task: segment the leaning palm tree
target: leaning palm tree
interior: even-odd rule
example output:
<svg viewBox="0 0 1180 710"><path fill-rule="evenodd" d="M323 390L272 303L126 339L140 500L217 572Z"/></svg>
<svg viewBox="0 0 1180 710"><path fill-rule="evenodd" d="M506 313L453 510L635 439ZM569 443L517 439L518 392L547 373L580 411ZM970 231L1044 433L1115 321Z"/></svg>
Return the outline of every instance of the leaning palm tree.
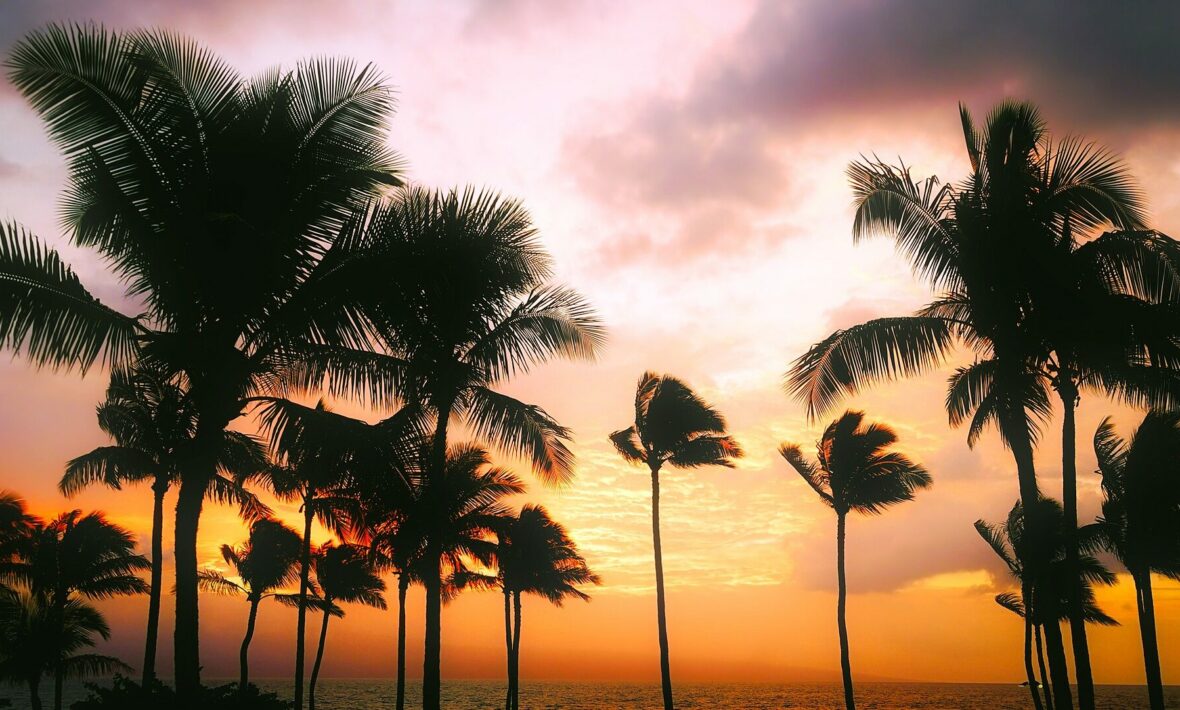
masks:
<svg viewBox="0 0 1180 710"><path fill-rule="evenodd" d="M1164 708L1163 684L1155 623L1155 611L1151 574L1156 573L1180 580L1180 413L1148 412L1128 443L1118 436L1109 417L1102 422L1095 435L1094 442L1104 495L1101 518L1092 527L1107 549L1114 554L1130 573L1135 586L1138 616L1150 704L1153 710Z"/></svg>
<svg viewBox="0 0 1180 710"><path fill-rule="evenodd" d="M496 556L498 571L494 576L464 569L453 577L452 583L456 588L475 587L497 588L504 594L505 633L507 657L508 685L505 710L516 710L519 706L519 671L522 594L535 594L558 606L570 597L589 602L590 598L579 586L601 583L599 577L591 571L564 527L552 519L544 508L536 505L525 505L517 515L506 521L505 525L497 534L498 542Z"/></svg>
<svg viewBox="0 0 1180 710"><path fill-rule="evenodd" d="M1053 694L1050 690L1052 673L1046 671L1044 646L1048 646L1050 658L1058 659L1056 667L1063 667L1065 654L1059 623L1069 621L1070 613L1067 603L1076 569L1081 569L1083 612L1084 620L1089 624L1118 625L1116 621L1098 607L1093 589L1094 584L1113 585L1115 577L1091 554L1081 555L1076 563L1070 562L1065 553L1068 537L1063 529L1064 521L1063 508L1052 499L1041 499L1042 518L1052 521L1052 533L1047 540L1039 540L1031 536L1026 526L1023 504L1017 501L1003 524L990 524L982 520L975 521L975 529L1008 569L1013 579L1022 584L1026 578L1030 580L1031 597L1015 593L1003 593L996 596L996 602L1021 617L1026 625L1023 654L1026 674L1031 673L1033 641L1035 641L1045 705L1050 710L1055 706ZM1091 530L1086 530L1082 537L1084 549L1091 550L1098 540ZM1041 569L1026 568L1021 559L1048 559L1047 565ZM1047 549L1029 555L1022 547L1037 546ZM1056 600L1054 604L1045 603L1046 598Z"/></svg>
<svg viewBox="0 0 1180 710"><path fill-rule="evenodd" d="M944 362L957 343L967 346L977 361L954 374L947 402L952 425L970 421L969 442L973 444L987 424L995 424L1015 460L1021 500L1032 511L1039 497L1033 453L1039 423L1051 414L1045 368L1048 337L1028 320L1033 310L1050 315L1044 301L1046 266L1054 263L1071 226L1089 230L1108 223L1124 230L1140 229L1143 221L1138 195L1121 165L1100 149L1072 139L1051 143L1039 112L1030 104L1003 102L992 111L981 131L965 108L960 109L970 173L960 183L941 183L936 177L916 182L905 165L896 168L877 161L857 161L848 170L855 196L854 240L881 233L893 237L916 271L940 296L914 316L877 319L835 332L795 361L788 374L787 391L806 403L810 417L832 410L843 395L854 393L874 382L921 374ZM1148 272L1157 274L1158 250L1129 244L1119 253L1115 248L1102 259L1128 267L1128 281L1142 262ZM1075 628L1075 657L1083 709L1094 706L1083 623ZM1063 698L1072 695L1068 682L1055 689ZM1068 349L1066 339L1051 344Z"/></svg>
<svg viewBox="0 0 1180 710"><path fill-rule="evenodd" d="M129 531L108 521L101 512L84 515L78 509L62 514L50 521L35 521L27 538L21 543L15 560L0 562L0 581L22 585L45 606L51 625L63 620L67 607L80 596L89 599L104 599L117 596L147 593L150 588L137 574L151 567L144 556L134 554L135 538ZM53 663L54 687L54 710L61 710L63 683L69 669L62 655ZM64 626L50 626L52 634L65 634ZM70 650L63 644L58 650L63 654Z"/></svg>
<svg viewBox="0 0 1180 710"><path fill-rule="evenodd" d="M553 263L537 238L530 216L520 203L491 192L464 190L434 191L416 188L404 191L396 200L374 205L366 217L367 237L384 258L385 272L376 281L388 296L376 334L388 355L345 347L323 346L315 357L301 360L302 371L288 382L308 390L326 386L333 395L354 397L386 408L408 404L436 420L429 467L435 476L444 469L451 421L466 424L476 437L510 454L530 459L535 474L546 482L565 482L573 475L573 457L567 446L571 433L542 409L496 391L505 382L554 357L592 358L604 341L604 330L589 304L573 290L547 283ZM442 580L433 575L443 552L432 545L425 550L426 621L423 684L423 708L437 710L439 704Z"/></svg>
<svg viewBox="0 0 1180 710"><path fill-rule="evenodd" d="M142 675L145 684L154 679L163 572L163 531L164 497L178 476L185 449L194 438L197 417L192 401L174 380L149 366L129 370L118 370L112 374L105 401L97 407L99 426L116 441L113 446L101 446L70 461L58 487L69 498L90 484L100 483L117 490L128 484L150 482L153 494L150 595ZM261 468L266 464L265 452L259 443L246 434L226 431L223 437L217 474L209 479L206 497L215 500L236 503L247 520L253 520L270 512L255 496L241 488L232 478Z"/></svg>
<svg viewBox="0 0 1180 710"><path fill-rule="evenodd" d="M845 536L847 514L854 512L867 515L879 515L893 505L913 499L915 491L931 486L931 479L927 471L900 453L890 450L897 440L895 432L885 424L864 424L864 412L848 411L828 426L817 445L817 462L808 461L796 444L782 444L779 452L824 502L833 509L837 517L838 626L841 654L841 664L846 707L850 710L855 708L846 619Z"/></svg>
<svg viewBox="0 0 1180 710"><path fill-rule="evenodd" d="M652 495L652 524L657 600L658 637L660 650L662 691L665 710L673 710L673 701L666 617L659 502L660 471L665 464L678 468L691 468L713 465L732 467L734 459L742 456L742 451L735 440L726 433L726 423L721 414L709 405L678 378L648 371L639 379L635 400L635 421L628 428L611 433L610 439L625 461L646 464L651 475Z"/></svg>
<svg viewBox="0 0 1180 710"><path fill-rule="evenodd" d="M337 546L327 543L318 550L314 562L316 577L321 593L320 600L322 607L323 617L315 660L310 678L308 694L308 709L315 710L315 690L323 658L329 621L332 616L343 616L343 611L337 606L337 602L362 604L380 609L387 608L383 593L385 586L365 550L358 546L345 544Z"/></svg>
<svg viewBox="0 0 1180 710"><path fill-rule="evenodd" d="M297 595L279 591L295 581L302 540L297 532L277 520L264 518L252 523L247 543L236 547L226 544L221 545L222 558L234 571L239 581L234 581L223 573L213 569L203 569L198 573L202 590L219 594L244 596L250 605L246 631L240 649L240 663L239 692L245 692L249 682L248 652L254 633L260 603L267 598L274 598L282 603L293 604Z"/></svg>
<svg viewBox="0 0 1180 710"><path fill-rule="evenodd" d="M390 86L376 70L343 59L321 58L247 78L193 40L163 31L115 33L95 25L51 25L16 42L7 61L9 78L41 116L68 163L69 181L62 207L70 241L108 262L141 315L127 315L96 299L54 250L15 224L0 226L0 347L23 355L34 363L83 371L97 364L127 366L137 355L183 378L197 413L196 436L181 464L175 533L176 590L175 675L178 695L189 703L200 683L196 540L202 504L226 427L243 412L243 399L274 384L276 373L299 359L306 343L367 345L376 308L388 295L367 285L384 282L382 257L349 236L362 207L382 188L399 184L400 162L384 144L393 104Z"/></svg>
<svg viewBox="0 0 1180 710"><path fill-rule="evenodd" d="M40 694L40 681L46 675L76 678L130 671L128 666L113 656L80 652L95 645L94 636L109 639L111 630L102 615L93 607L76 598L56 608L45 596L26 592L7 592L0 595L0 680L10 683L21 683L27 686L32 710L43 710Z"/></svg>

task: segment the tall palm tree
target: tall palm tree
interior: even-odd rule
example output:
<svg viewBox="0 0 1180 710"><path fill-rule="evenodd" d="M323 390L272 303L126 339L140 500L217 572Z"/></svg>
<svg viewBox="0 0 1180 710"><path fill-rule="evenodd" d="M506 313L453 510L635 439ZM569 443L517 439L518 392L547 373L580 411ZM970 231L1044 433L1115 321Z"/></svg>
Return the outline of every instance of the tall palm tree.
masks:
<svg viewBox="0 0 1180 710"><path fill-rule="evenodd" d="M1049 649L1049 658L1058 658L1057 667L1063 667L1065 655L1062 635L1058 624L1069 621L1070 613L1066 600L1070 594L1075 569L1081 569L1082 585L1083 616L1086 622L1104 625L1118 625L1116 621L1098 607L1092 587L1095 583L1109 585L1115 581L1113 575L1091 554L1080 555L1077 563L1069 562L1065 552L1068 537L1063 529L1064 517L1062 506L1050 499L1041 499L1042 517L1053 522L1053 532L1047 541L1031 537L1026 525L1023 504L1019 502L1012 508L1004 524L990 524L982 520L976 521L975 528L981 537L1004 563L1015 580L1023 584L1026 578L1030 580L1031 597L1009 593L997 595L996 602L1025 619L1024 660L1026 673L1031 672L1032 639L1035 641L1046 708L1052 710L1055 704L1050 688L1051 673L1046 673L1042 639L1043 630ZM1041 569L1026 568L1021 559L1048 559L1047 566ZM1084 547L1088 550L1096 544L1096 537L1088 530L1083 537ZM1040 546L1048 549L1034 554L1022 554L1024 546ZM1056 604L1045 604L1046 599L1056 600Z"/></svg>
<svg viewBox="0 0 1180 710"><path fill-rule="evenodd" d="M646 464L650 472L652 489L652 527L656 582L658 634L660 652L662 692L665 710L673 710L673 701L666 617L659 502L660 471L665 464L678 468L691 468L713 465L733 467L733 460L742 456L742 451L735 440L726 433L726 423L722 415L703 400L682 381L674 377L648 371L639 378L635 400L635 420L630 427L611 433L610 439L623 458L629 462Z"/></svg>
<svg viewBox="0 0 1180 710"><path fill-rule="evenodd" d="M134 553L135 539L129 531L108 521L101 512L84 515L79 509L62 514L50 521L35 521L29 534L21 543L16 560L0 562L0 580L21 584L45 607L52 635L60 635L63 640L58 649L63 654L70 651L64 641L66 608L79 596L89 599L101 599L149 592L148 585L136 574L150 568L150 563L142 556ZM54 664L54 710L61 710L63 682L68 669L63 655Z"/></svg>
<svg viewBox="0 0 1180 710"><path fill-rule="evenodd" d="M1152 572L1180 580L1180 421L1180 413L1151 411L1147 414L1128 442L1118 436L1109 417L1104 420L1095 434L1094 443L1104 495L1101 518L1091 527L1129 572L1135 585L1138 616L1150 704L1153 710L1164 707L1163 684L1155 625L1155 611L1151 577Z"/></svg>
<svg viewBox="0 0 1180 710"><path fill-rule="evenodd" d="M793 363L787 379L787 391L806 402L810 417L830 411L844 394L855 393L872 382L925 373L943 362L958 343L973 351L977 363L955 372L947 398L952 426L970 420L969 443L973 443L988 424L995 424L1015 460L1021 500L1033 512L1039 496L1032 453L1039 425L1051 412L1044 369L1046 336L1028 322L1034 304L1043 304L1045 264L1054 264L1072 226L1089 229L1108 223L1125 230L1139 229L1144 221L1137 193L1120 164L1100 149L1071 138L1052 144L1038 111L1031 104L1004 102L994 108L981 131L963 106L960 113L970 172L960 183L940 183L936 177L917 182L904 164L896 168L877 161L854 162L848 170L855 196L854 240L880 234L891 236L912 264L916 274L927 280L940 297L913 316L877 319L833 333ZM1092 691L1082 623L1074 635L1081 705L1092 709ZM1129 246L1115 262L1129 263L1132 271L1149 250ZM1071 698L1070 686L1063 681L1056 694Z"/></svg>
<svg viewBox="0 0 1180 710"><path fill-rule="evenodd" d="M149 607L142 674L144 684L154 679L163 572L163 520L165 495L179 475L183 453L195 434L196 413L184 390L171 379L154 368L143 367L130 370L117 370L112 375L105 401L96 408L100 427L115 440L115 445L99 447L68 462L59 489L69 498L90 484L100 483L119 491L124 485L149 481L153 492L153 509L151 539L151 573ZM251 436L227 430L222 439L222 450L218 459L219 473L209 479L206 498L238 504L244 517L251 520L269 513L267 508L231 478L262 468L266 464L265 451Z"/></svg>
<svg viewBox="0 0 1180 710"><path fill-rule="evenodd" d="M429 465L435 476L444 469L451 421L466 424L476 437L510 454L528 458L542 482L565 482L573 475L573 456L566 445L571 433L540 408L496 391L497 386L554 357L592 358L604 342L604 330L589 304L572 289L546 283L552 272L551 259L540 244L530 217L520 203L494 193L471 190L434 191L416 188L403 191L397 199L374 205L366 216L367 236L388 264L378 283L389 293L376 334L388 354L334 346L319 348L318 356L300 360L302 370L289 382L311 390L325 385L333 395L353 397L384 408L408 404L436 421ZM433 545L425 550L426 623L422 707L433 710L439 707L442 580L433 575L442 552Z"/></svg>
<svg viewBox="0 0 1180 710"><path fill-rule="evenodd" d="M40 682L43 676L83 677L130 671L130 667L113 657L99 654L79 652L95 645L94 635L106 640L110 637L110 628L100 613L93 607L78 599L72 599L57 608L44 595L10 591L0 594L0 680L12 683L23 683L28 687L32 710L43 710L40 694Z"/></svg>
<svg viewBox="0 0 1180 710"><path fill-rule="evenodd" d="M240 665L239 692L245 693L249 682L248 650L254 634L259 606L268 597L289 604L295 601L296 595L279 591L296 581L302 539L297 532L279 521L269 518L262 518L252 523L247 543L236 547L226 544L221 545L222 560L236 573L237 583L218 570L204 569L198 573L202 590L220 594L245 596L250 606L246 630L240 649Z"/></svg>
<svg viewBox="0 0 1180 710"><path fill-rule="evenodd" d="M848 411L828 425L817 445L817 462L808 461L796 444L782 444L780 453L837 517L838 625L841 654L841 664L846 707L850 710L855 708L846 619L845 535L847 515L852 512L868 515L880 514L893 505L913 499L915 491L931 486L931 479L926 470L900 453L890 450L897 441L896 433L886 425L876 423L864 424L864 412Z"/></svg>
<svg viewBox="0 0 1180 710"><path fill-rule="evenodd" d="M334 615L343 615L343 611L337 606L337 602L362 604L380 609L387 608L383 593L385 586L364 548L346 544L337 546L327 543L318 550L314 562L316 579L320 588L323 617L317 650L309 685L308 698L308 710L315 710L315 690L324 653L329 619Z"/></svg>
<svg viewBox="0 0 1180 710"><path fill-rule="evenodd" d="M133 317L94 298L56 252L15 224L0 227L0 345L37 363L83 371L97 363L124 366L138 356L182 377L197 413L196 434L182 462L176 517L176 583L175 670L178 695L189 704L200 682L196 540L202 504L227 424L241 415L243 398L272 386L276 372L297 361L306 343L368 344L373 314L388 295L374 289L383 260L348 235L363 205L381 188L399 184L400 160L384 145L393 103L390 87L377 71L342 59L320 58L247 78L191 39L162 31L115 33L94 25L49 26L18 41L7 60L10 79L45 121L50 135L67 157L70 178L63 205L69 236L76 246L97 251L124 287Z"/></svg>
<svg viewBox="0 0 1180 710"><path fill-rule="evenodd" d="M519 664L522 594L535 594L558 606L570 597L589 602L590 598L579 586L600 583L599 577L591 571L564 527L552 519L543 507L526 504L517 515L506 521L504 527L497 534L497 573L493 576L463 569L451 580L456 588L475 587L498 588L504 596L505 630L508 682L505 710L516 710L519 706Z"/></svg>

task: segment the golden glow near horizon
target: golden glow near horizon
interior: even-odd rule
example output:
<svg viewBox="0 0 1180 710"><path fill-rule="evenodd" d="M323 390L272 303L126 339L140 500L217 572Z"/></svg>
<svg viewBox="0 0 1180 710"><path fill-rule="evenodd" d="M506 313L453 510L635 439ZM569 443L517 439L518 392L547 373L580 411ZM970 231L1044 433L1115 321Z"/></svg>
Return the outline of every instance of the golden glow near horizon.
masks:
<svg viewBox="0 0 1180 710"><path fill-rule="evenodd" d="M663 533L674 675L689 681L836 679L834 519L774 451L783 440L809 447L822 429L781 392L781 375L792 359L830 331L875 316L908 312L929 297L885 239L853 245L845 165L863 153L902 157L918 174L957 179L965 170L955 101L965 99L979 112L1009 93L1041 102L1056 131L1078 131L1122 151L1150 200L1153 227L1180 234L1180 131L1149 116L1139 125L1077 111L1078 96L1037 91L1050 85L1047 76L1003 67L929 79L909 75L882 95L813 63L813 44L792 55L765 33L813 21L835 28L856 18L816 18L821 3L777 11L756 2L564 4L522 1L462 4L345 2L328 14L278 3L139 4L57 4L5 19L4 43L49 19L97 19L116 26L163 25L192 35L247 71L313 54L343 54L378 64L400 89L391 142L409 159L412 180L428 185L487 184L524 199L557 263L558 278L588 295L610 327L610 342L600 362L546 365L504 389L544 407L577 435L578 476L567 488L546 489L532 479L525 500L543 503L570 531L603 581L590 604L525 600L523 670L531 678L657 679L648 477L618 458L605 437L630 421L634 381L645 368L679 375L722 411L748 455L732 470L667 471L663 479ZM975 519L1001 520L1017 497L1014 467L992 432L973 451L945 421L945 372L876 388L846 402L897 428L902 449L932 471L934 488L879 518L849 521L849 616L854 667L859 678L1009 682L1021 679L1021 624L991 599L1013 585L971 527ZM151 501L147 488L117 492L95 488L65 501L54 488L67 459L104 442L92 415L106 378L40 371L6 357L0 363L0 487L17 490L44 516L74 507L104 510L147 542ZM5 84L0 98L0 214L61 245L56 205L64 185L64 166L28 106ZM497 678L502 670L502 620L496 595L471 593L444 609L444 676ZM356 607L332 631L324 674L385 677L393 672L395 614ZM1098 600L1123 626L1091 631L1095 678L1099 683L1141 683L1143 675L1132 587L1124 577ZM234 675L246 610L242 600L202 596L202 661L210 677ZM1115 414L1123 433L1138 422L1137 414L1087 394L1078 413L1080 517L1092 518L1100 500L1090 437L1103 415ZM294 613L272 604L261 609L251 668L258 677L289 674ZM1180 682L1180 584L1159 579L1156 600L1165 681ZM108 647L137 663L147 598L104 602L115 633ZM232 509L207 505L200 527L200 563L217 566L219 544L243 540L245 529ZM121 289L94 255L66 246L63 254L101 299L121 304ZM1060 496L1060 440L1053 423L1036 452L1042 488ZM411 594L410 671L420 670L421 604ZM279 518L298 523L296 507L271 501ZM160 639L171 639L170 599L166 598ZM171 645L164 642L159 659L167 673ZM336 403L347 414L373 416L346 403Z"/></svg>

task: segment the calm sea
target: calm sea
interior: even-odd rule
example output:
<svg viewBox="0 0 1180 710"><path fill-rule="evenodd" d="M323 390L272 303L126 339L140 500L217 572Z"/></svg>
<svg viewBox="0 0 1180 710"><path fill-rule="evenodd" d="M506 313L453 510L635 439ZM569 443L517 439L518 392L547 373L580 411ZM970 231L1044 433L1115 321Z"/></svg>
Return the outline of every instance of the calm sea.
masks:
<svg viewBox="0 0 1180 710"><path fill-rule="evenodd" d="M857 705L865 710L904 709L1023 710L1032 706L1027 690L1016 685L901 683L863 683L857 685ZM764 710L795 708L842 708L842 688L836 683L749 684L684 684L676 684L677 708ZM615 683L524 682L521 691L521 707L530 710L662 710L659 685ZM392 710L395 685L390 680L323 679L317 689L317 708L324 710ZM456 710L483 710L502 707L504 685L494 681L451 681L443 684L444 708ZM1106 710L1130 710L1148 707L1145 690L1138 686L1098 686L1097 707ZM0 688L0 698L9 698L17 709L28 708L26 696L16 688ZM290 688L287 680L259 680L260 686L287 696ZM1180 685L1167 689L1167 708L1180 708ZM67 688L66 704L84 696L84 689L72 683ZM420 685L409 683L407 707L416 707ZM42 690L44 700L48 701L52 683L46 683Z"/></svg>

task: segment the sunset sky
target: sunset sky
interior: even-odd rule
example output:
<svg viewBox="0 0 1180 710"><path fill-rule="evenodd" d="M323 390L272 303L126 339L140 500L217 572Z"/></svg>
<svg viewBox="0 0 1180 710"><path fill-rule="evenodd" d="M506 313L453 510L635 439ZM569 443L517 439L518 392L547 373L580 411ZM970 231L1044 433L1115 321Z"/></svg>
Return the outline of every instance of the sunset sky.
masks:
<svg viewBox="0 0 1180 710"><path fill-rule="evenodd" d="M1180 41L1180 4L1075 2L1007 3L730 1L726 2L495 0L483 2L0 0L0 51L45 22L94 20L119 29L161 25L195 37L247 72L316 55L344 55L379 66L399 91L390 143L407 159L409 180L426 186L487 185L524 200L557 264L557 279L585 293L609 327L610 341L598 363L550 363L504 389L544 408L576 433L577 477L569 487L548 490L531 478L525 501L542 503L567 526L604 582L591 601L554 609L538 598L524 601L521 674L534 678L653 680L658 678L648 476L619 459L606 436L630 423L635 382L646 368L678 375L724 412L747 454L737 468L664 473L662 525L673 674L687 681L837 679L834 516L775 452L781 441L800 443L810 455L821 427L782 392L782 375L792 360L832 330L883 315L907 313L931 297L886 239L853 246L846 164L864 154L905 161L917 175L957 181L967 169L956 103L965 102L980 118L1004 96L1037 101L1056 134L1081 133L1121 153L1147 195L1152 226L1180 235ZM859 678L1015 682L1021 679L1021 623L991 600L1013 584L971 526L975 519L1002 520L1018 495L1013 465L993 431L968 450L965 431L949 429L942 401L947 371L875 389L846 403L899 430L900 448L931 470L935 486L879 518L851 520L848 545L852 663ZM93 418L106 378L38 370L0 355L0 486L22 493L39 515L96 507L136 532L146 553L151 509L150 491L92 489L67 502L55 489L67 459L106 442ZM132 309L100 259L68 245L56 215L66 171L41 122L5 78L0 93L0 219L19 221L56 246L100 299ZM504 668L501 600L494 594L468 593L443 611L444 678L498 677ZM383 677L393 674L395 614L353 607L333 630L323 672L329 676ZM1124 574L1118 587L1099 591L1100 604L1124 626L1090 632L1095 679L1102 684L1144 681L1133 593ZM201 597L202 660L207 677L233 676L248 607L242 599ZM1092 520L1100 500L1091 439L1100 418L1112 413L1126 436L1141 416L1086 394L1078 414L1080 518ZM263 607L250 661L255 676L290 675L295 612L274 604ZM1180 584L1159 579L1156 596L1164 679L1180 683ZM102 604L115 630L109 649L138 664L147 602L145 597ZM220 543L241 541L247 532L232 509L206 506L200 537L201 564L218 565ZM1060 436L1053 422L1038 448L1039 481L1046 492L1060 498ZM417 589L410 608L410 670L420 673L421 599ZM171 671L171 606L166 596L160 657L163 672ZM370 418L380 416L340 401L338 410ZM295 506L274 504L282 519L297 522Z"/></svg>

